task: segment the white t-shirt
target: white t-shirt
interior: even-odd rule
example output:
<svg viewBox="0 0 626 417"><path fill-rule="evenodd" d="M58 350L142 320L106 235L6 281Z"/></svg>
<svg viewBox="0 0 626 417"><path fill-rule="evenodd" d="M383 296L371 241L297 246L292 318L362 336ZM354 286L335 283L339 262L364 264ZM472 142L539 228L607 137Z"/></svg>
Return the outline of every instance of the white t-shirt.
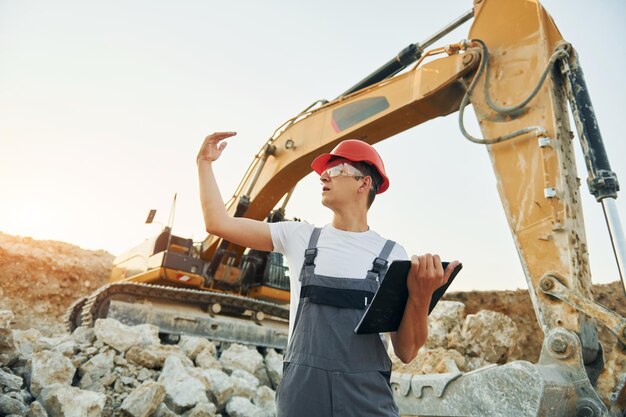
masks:
<svg viewBox="0 0 626 417"><path fill-rule="evenodd" d="M372 230L364 232L350 232L339 230L330 225L326 225L322 230L317 244L318 252L315 261L315 274L341 278L350 278L365 279L368 270L372 268L373 261L380 253L387 240ZM307 223L289 221L269 224L274 248L274 252L282 253L286 258L289 266L290 284L290 317L295 318L300 298L301 285L299 278L304 260L304 252L308 245L311 234L315 226ZM404 260L408 259L407 253L403 247L396 243L388 258L389 264L394 260ZM289 321L289 340L293 332L294 320Z"/></svg>

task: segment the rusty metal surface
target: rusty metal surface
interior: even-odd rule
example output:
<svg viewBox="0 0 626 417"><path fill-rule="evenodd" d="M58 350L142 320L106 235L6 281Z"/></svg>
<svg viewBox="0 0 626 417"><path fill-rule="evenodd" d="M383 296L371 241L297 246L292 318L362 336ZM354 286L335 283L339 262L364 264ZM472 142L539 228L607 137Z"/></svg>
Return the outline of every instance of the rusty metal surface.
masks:
<svg viewBox="0 0 626 417"><path fill-rule="evenodd" d="M583 296L561 284L557 278L552 276L544 276L540 282L540 288L544 293L557 298L576 309L593 318L606 327L616 336L622 347L626 347L626 319L615 312L608 309L589 298Z"/></svg>

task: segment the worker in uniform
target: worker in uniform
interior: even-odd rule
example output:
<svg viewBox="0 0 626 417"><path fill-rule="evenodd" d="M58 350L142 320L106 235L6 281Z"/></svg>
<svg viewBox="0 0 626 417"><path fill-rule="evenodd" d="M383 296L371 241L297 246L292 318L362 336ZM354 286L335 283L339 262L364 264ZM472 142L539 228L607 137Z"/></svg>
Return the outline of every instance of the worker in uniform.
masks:
<svg viewBox="0 0 626 417"><path fill-rule="evenodd" d="M322 204L333 211L332 223L320 228L303 222L268 223L249 219L232 217L226 212L212 169L212 163L218 159L227 143L222 141L236 132L218 132L206 137L197 157L202 208L207 232L244 247L282 253L286 258L291 270L300 270L299 274L291 274L291 294L288 344L284 358L284 373L276 395L278 417L395 417L400 415L393 400L390 384L391 364L383 334L356 335L354 330L384 276L390 261L409 258L403 247L370 229L367 220L367 213L376 195L386 191L390 185L381 157L371 145L359 140L344 140L329 153L318 156L310 166L320 177L322 188ZM409 295L400 327L390 335L395 355L405 363L409 363L426 340L428 310L433 292L447 281L458 262L451 262L444 271L438 255L411 256L411 267L407 281Z"/></svg>

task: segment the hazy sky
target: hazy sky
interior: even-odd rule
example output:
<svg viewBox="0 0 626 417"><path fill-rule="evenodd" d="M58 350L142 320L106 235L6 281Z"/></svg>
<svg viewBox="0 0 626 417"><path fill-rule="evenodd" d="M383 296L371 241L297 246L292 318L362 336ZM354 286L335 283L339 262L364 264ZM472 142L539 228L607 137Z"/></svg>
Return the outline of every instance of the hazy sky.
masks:
<svg viewBox="0 0 626 417"><path fill-rule="evenodd" d="M304 2L282 1L0 1L0 232L42 239L54 239L118 254L161 230L159 225L142 224L149 208L159 209L157 220L166 223L172 196L179 193L174 232L200 240L205 237L197 192L195 156L204 135L216 130L239 131L215 168L225 200L229 198L253 157L277 126L319 98L333 99L411 43L419 42L472 7L472 1L330 1ZM410 253L437 252L445 259L459 258L466 267L453 289L510 289L526 287L523 274L496 190L495 180L485 148L468 142L458 132L456 115L432 121L375 145L385 160L392 187L373 204L369 226L403 244ZM553 0L544 2L564 37L578 49L611 164L626 189L626 143L623 132L626 55L622 44L626 36L626 3L621 0L587 1ZM577 153L594 283L616 281L618 276L600 205L587 193L585 164ZM319 180L311 174L302 181L287 210L287 217L298 217L322 226L330 220L330 212L319 205ZM467 36L468 23L439 44L459 41ZM626 222L626 202L617 200L622 222Z"/></svg>

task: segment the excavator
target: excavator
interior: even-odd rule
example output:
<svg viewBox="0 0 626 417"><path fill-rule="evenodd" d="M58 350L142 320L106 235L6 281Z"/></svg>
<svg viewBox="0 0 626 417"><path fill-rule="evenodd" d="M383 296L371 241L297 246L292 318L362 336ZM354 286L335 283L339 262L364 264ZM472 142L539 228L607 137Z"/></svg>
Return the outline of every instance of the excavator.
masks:
<svg viewBox="0 0 626 417"><path fill-rule="evenodd" d="M432 119L458 112L459 131L465 138L485 148L491 160L501 201L520 257L534 309L545 338L537 364L521 360L471 371L431 375L392 374L391 385L402 416L552 416L611 417L626 416L626 318L592 300L592 284L574 152L573 120L588 172L587 185L604 211L620 275L625 291L626 245L615 203L620 184L611 169L576 50L564 40L551 17L537 0L474 0L471 10L422 42L409 45L383 66L333 100L319 100L282 124L260 149L226 206L229 214L273 222L285 219L285 208L298 181L310 172L310 162L320 153L327 152L344 139L357 138L373 144ZM67 329L93 325L97 318L112 317L128 324L153 323L168 335L195 334L218 340L284 349L288 322L289 271L279 254L241 248L210 234L200 245L174 234L168 226L158 235L117 258L108 285L77 301L67 310ZM473 19L467 40L428 50L438 40L468 20ZM471 135L464 126L464 110L470 102L478 118L482 138ZM614 346L602 346L597 335L601 325L614 334Z"/></svg>

